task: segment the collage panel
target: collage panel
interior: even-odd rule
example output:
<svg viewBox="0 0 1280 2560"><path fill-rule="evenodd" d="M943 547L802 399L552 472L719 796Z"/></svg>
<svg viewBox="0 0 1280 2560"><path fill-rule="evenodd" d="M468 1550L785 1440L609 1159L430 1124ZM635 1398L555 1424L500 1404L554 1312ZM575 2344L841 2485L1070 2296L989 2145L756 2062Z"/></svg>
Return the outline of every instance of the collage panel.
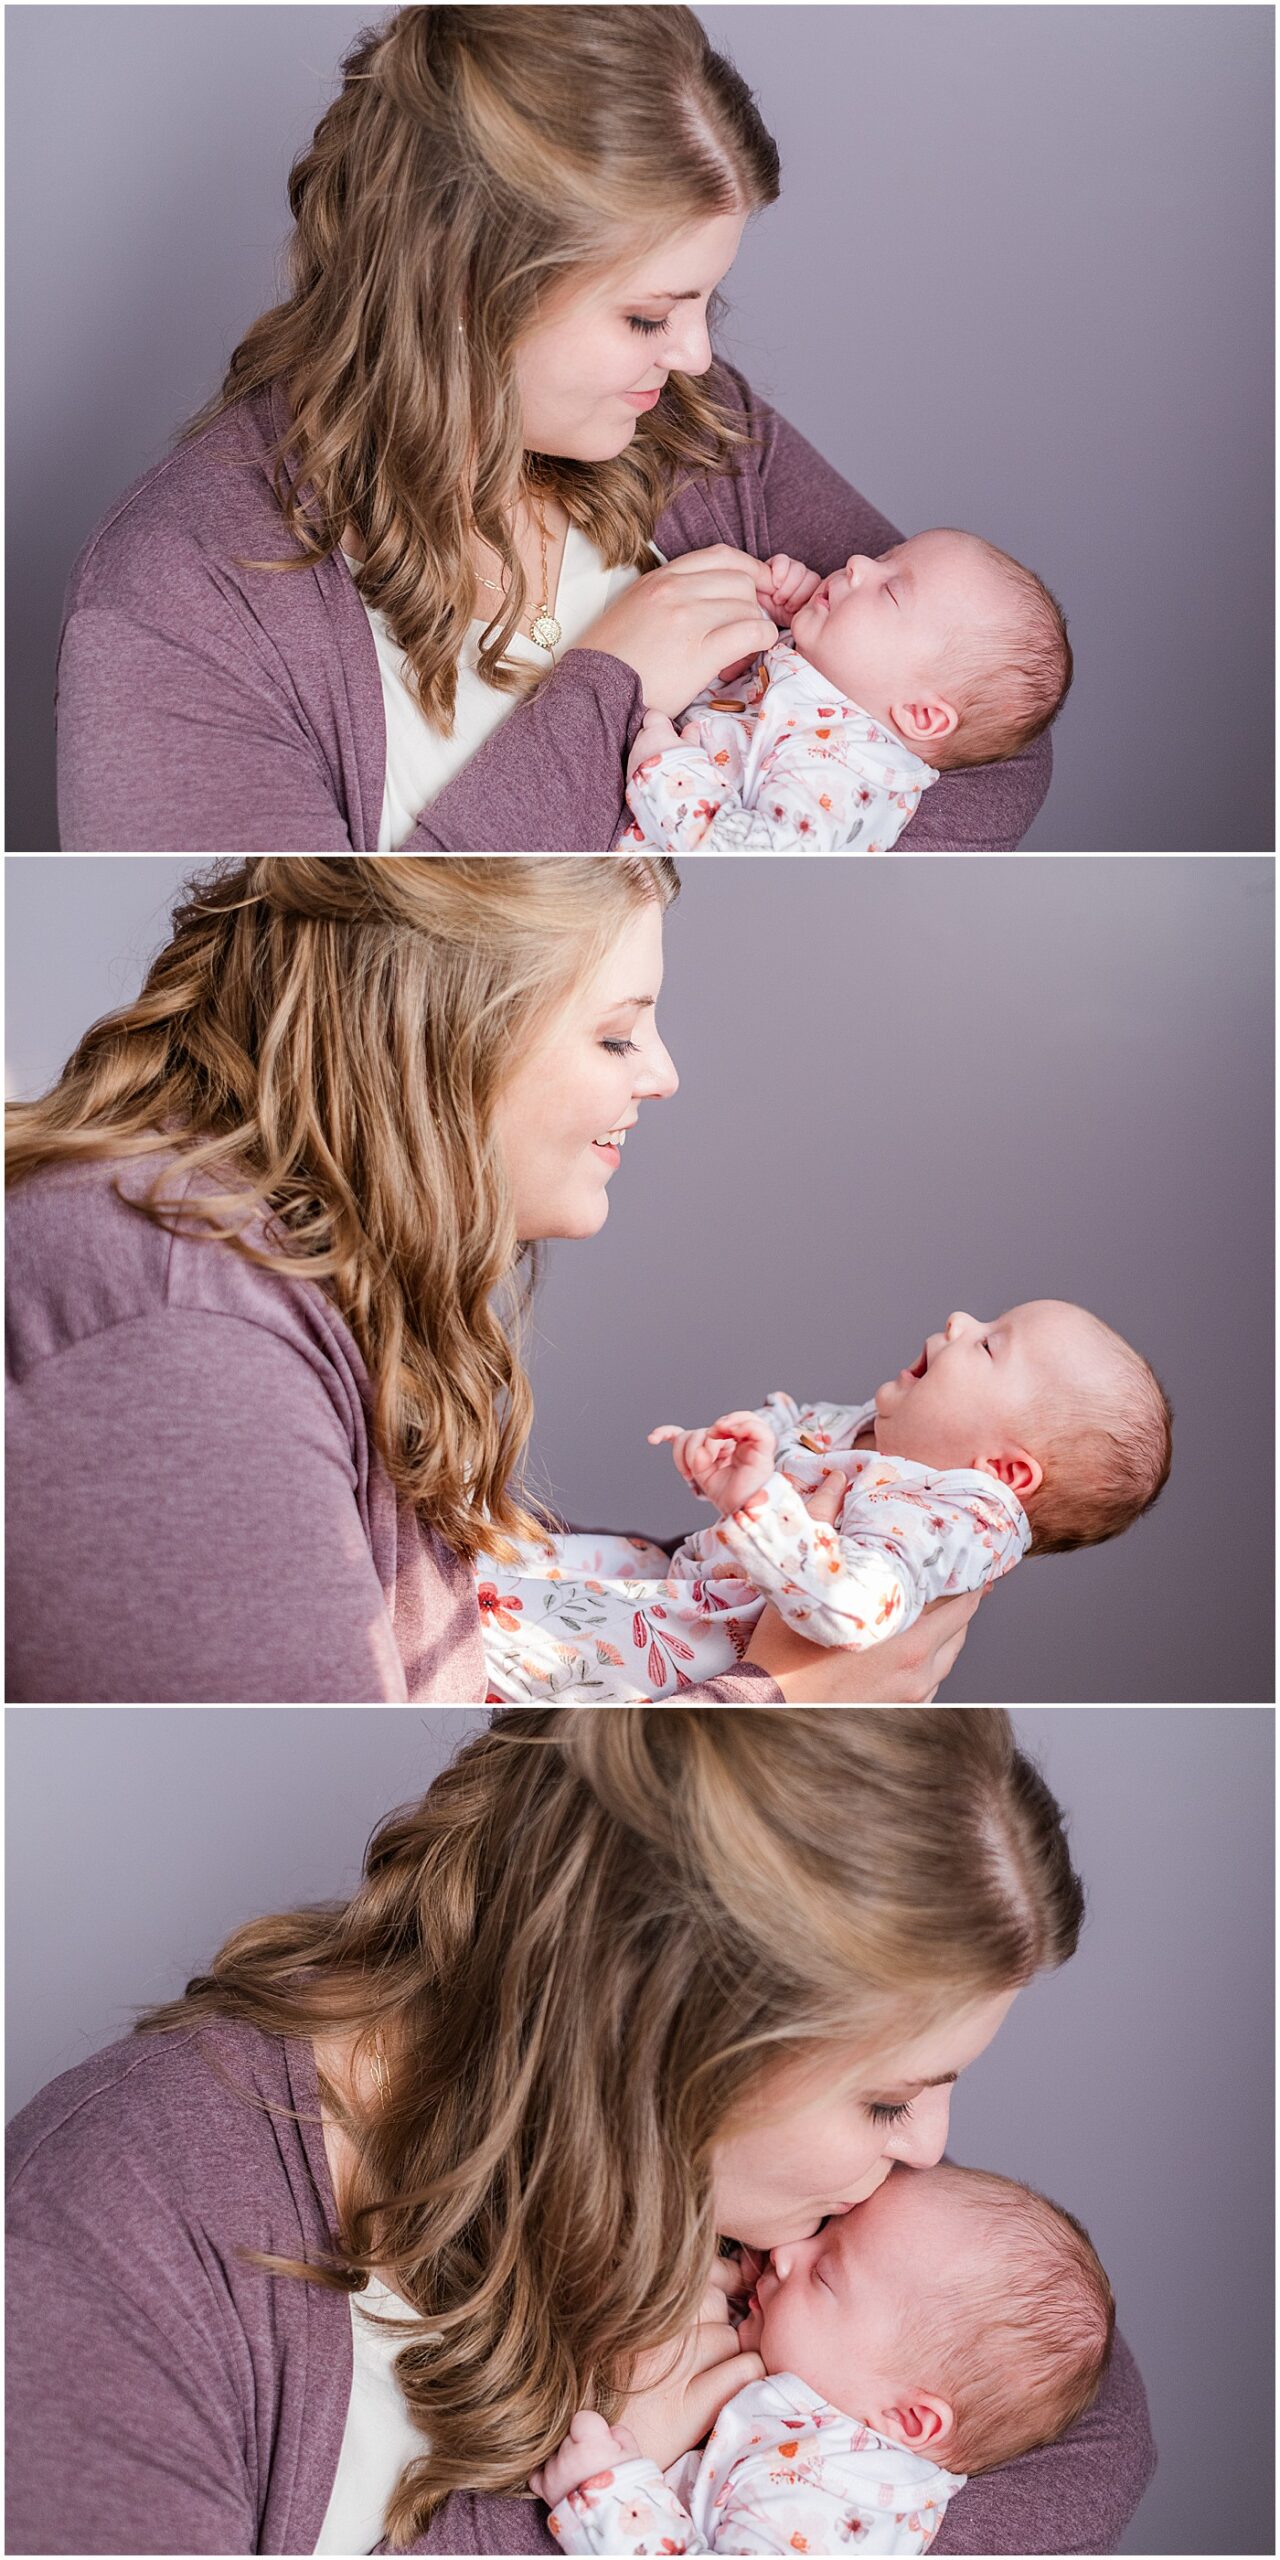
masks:
<svg viewBox="0 0 1280 2560"><path fill-rule="evenodd" d="M9 2157L8 2551L508 2554L562 2550L1263 2553L1271 2549L1271 2172L1274 1732L1269 1710L551 1708L9 1711Z"/></svg>
<svg viewBox="0 0 1280 2560"><path fill-rule="evenodd" d="M23 1703L784 1700L793 1703L1251 1703L1273 1698L1273 865L1262 859L845 860L640 856L180 862L137 857L8 860L8 1696Z"/></svg>
<svg viewBox="0 0 1280 2560"><path fill-rule="evenodd" d="M841 851L1273 851L1273 12L1260 6L547 7L111 6L14 9L6 22L11 178L26 219L9 237L10 604L7 845L16 852Z"/></svg>

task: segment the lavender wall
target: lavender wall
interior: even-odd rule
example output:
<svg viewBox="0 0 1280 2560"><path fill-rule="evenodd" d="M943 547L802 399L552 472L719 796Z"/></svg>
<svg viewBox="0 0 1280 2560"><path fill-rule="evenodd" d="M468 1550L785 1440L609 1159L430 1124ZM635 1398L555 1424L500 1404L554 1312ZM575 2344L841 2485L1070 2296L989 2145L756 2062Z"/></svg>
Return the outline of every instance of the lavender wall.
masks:
<svg viewBox="0 0 1280 2560"><path fill-rule="evenodd" d="M1029 560L1064 597L1077 654L1077 685L1056 737L1057 780L1030 839L1035 848L1247 850L1271 846L1272 12L1253 7L709 7L700 14L755 88L783 155L784 197L753 229L731 279L726 350L854 482L904 526L968 524ZM72 561L95 522L217 384L236 338L279 293L287 169L332 95L342 52L376 7L11 6L5 11L8 97L9 844L35 850L55 844L51 694L61 599Z"/></svg>
<svg viewBox="0 0 1280 2560"><path fill-rule="evenodd" d="M1085 1937L1070 1966L1024 1992L994 2046L959 2084L952 2123L955 2156L1033 2181L1084 2218L1104 2259L1149 2392L1161 2466L1121 2548L1130 2553L1259 2553L1271 2550L1272 1894L1273 1719L1269 1711L1019 1711L1014 1722L1063 1804L1090 1901ZM7 1720L9 2110L49 2078L127 2030L132 2008L174 1994L234 1925L262 1911L351 1890L365 1837L383 1812L420 1792L483 1716L452 1710L43 1710L11 1710Z"/></svg>
<svg viewBox="0 0 1280 2560"><path fill-rule="evenodd" d="M1273 1369L1272 864L1260 858L893 859L690 857L669 926L661 1024L683 1080L675 1102L644 1109L612 1186L609 1224L591 1243L552 1246L537 1312L535 1474L568 1518L675 1537L693 1524L688 1494L645 1434L658 1420L702 1421L782 1385L807 1398L868 1396L957 1305L987 1317L1031 1295L1067 1296L1092 1306L1150 1357L1175 1402L1175 1472L1154 1513L1120 1541L1072 1556L1027 1562L986 1599L946 1693L951 1702L1247 1702L1273 1699ZM88 1020L134 991L189 863L148 856L8 861L9 1074L28 1092L53 1076Z"/></svg>

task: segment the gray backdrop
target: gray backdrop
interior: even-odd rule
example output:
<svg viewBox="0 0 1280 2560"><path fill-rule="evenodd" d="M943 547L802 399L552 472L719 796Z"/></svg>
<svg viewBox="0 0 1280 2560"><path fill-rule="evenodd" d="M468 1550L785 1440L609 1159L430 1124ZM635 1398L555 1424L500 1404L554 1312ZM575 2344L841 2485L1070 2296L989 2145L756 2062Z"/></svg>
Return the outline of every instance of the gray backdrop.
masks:
<svg viewBox="0 0 1280 2560"><path fill-rule="evenodd" d="M593 1241L552 1246L537 1309L535 1479L571 1520L676 1537L697 1517L667 1455L645 1441L657 1421L702 1421L782 1385L804 1398L868 1396L957 1305L986 1318L1028 1296L1057 1295L1091 1305L1151 1358L1175 1403L1175 1472L1155 1511L1122 1539L1077 1555L1026 1562L984 1601L946 1695L956 1701L1245 1702L1272 1699L1272 870L1264 858L895 859L690 857L667 932L667 979L659 1020L684 1081L675 1103L645 1108L612 1187L609 1223ZM145 956L165 938L168 900L193 864L158 856L8 860L9 1077L19 1091L50 1081L90 1019L136 992Z"/></svg>
<svg viewBox="0 0 1280 2560"><path fill-rule="evenodd" d="M905 529L952 521L985 533L1035 566L1066 603L1079 670L1056 740L1057 781L1029 841L1038 848L1255 849L1271 846L1272 11L1255 7L708 7L700 14L754 87L783 155L784 197L753 229L731 278L726 351L835 464ZM62 596L73 559L99 517L217 385L236 339L280 291L287 168L334 92L342 52L377 6L8 7L10 844L39 850L54 844L52 677Z"/></svg>
<svg viewBox="0 0 1280 2560"><path fill-rule="evenodd" d="M1121 2547L1129 2553L1255 2553L1271 2551L1272 1715L1257 1711L1021 1711L1014 1720L1065 1807L1091 1907L1083 1943L1071 1966L1026 1991L990 2052L960 2081L953 2119L955 2156L1030 2180L1083 2216L1100 2250L1149 2391L1161 2467ZM49 2078L127 2030L132 2008L176 1993L234 1925L262 1911L352 1890L366 1833L391 1806L420 1792L482 1715L467 1710L43 1710L8 1712L9 2111Z"/></svg>

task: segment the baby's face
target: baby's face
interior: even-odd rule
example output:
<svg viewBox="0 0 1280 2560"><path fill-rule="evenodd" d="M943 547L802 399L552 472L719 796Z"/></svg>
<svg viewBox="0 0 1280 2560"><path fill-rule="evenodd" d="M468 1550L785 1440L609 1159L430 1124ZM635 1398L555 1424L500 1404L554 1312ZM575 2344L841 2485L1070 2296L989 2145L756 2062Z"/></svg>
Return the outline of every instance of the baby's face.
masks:
<svg viewBox="0 0 1280 2560"><path fill-rule="evenodd" d="M961 1311L952 1312L943 1331L931 1334L916 1362L880 1386L876 1394L875 1438L878 1449L937 1469L980 1466L1012 1449L1034 1457L1045 1416L1095 1384L1106 1332L1085 1310L1057 1300L1021 1304L989 1323Z"/></svg>
<svg viewBox="0 0 1280 2560"><path fill-rule="evenodd" d="M768 2373L792 2372L848 2416L894 2435L893 2412L917 2393L936 2388L938 2377L910 2371L912 2327L927 2300L943 2300L962 2319L966 2288L980 2268L981 2222L958 2204L954 2189L929 2171L898 2167L871 2198L830 2222L812 2239L776 2249L758 2282L748 2319L738 2331L738 2350L759 2352Z"/></svg>
<svg viewBox="0 0 1280 2560"><path fill-rule="evenodd" d="M973 536L937 528L912 537L877 560L858 554L829 576L791 622L796 647L811 665L865 710L892 727L927 760L930 736L945 737L958 725L946 677L953 641L1009 610L988 546ZM953 716L929 725L930 710Z"/></svg>

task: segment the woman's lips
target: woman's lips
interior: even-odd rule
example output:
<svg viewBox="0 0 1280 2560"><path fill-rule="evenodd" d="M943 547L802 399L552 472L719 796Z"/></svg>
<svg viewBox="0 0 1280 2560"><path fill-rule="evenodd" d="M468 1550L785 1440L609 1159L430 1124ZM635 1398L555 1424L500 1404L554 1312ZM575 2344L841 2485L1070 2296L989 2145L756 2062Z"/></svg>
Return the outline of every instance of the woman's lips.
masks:
<svg viewBox="0 0 1280 2560"><path fill-rule="evenodd" d="M629 393L621 395L627 402L639 411L647 411L656 404L661 395L661 386L653 390Z"/></svg>

